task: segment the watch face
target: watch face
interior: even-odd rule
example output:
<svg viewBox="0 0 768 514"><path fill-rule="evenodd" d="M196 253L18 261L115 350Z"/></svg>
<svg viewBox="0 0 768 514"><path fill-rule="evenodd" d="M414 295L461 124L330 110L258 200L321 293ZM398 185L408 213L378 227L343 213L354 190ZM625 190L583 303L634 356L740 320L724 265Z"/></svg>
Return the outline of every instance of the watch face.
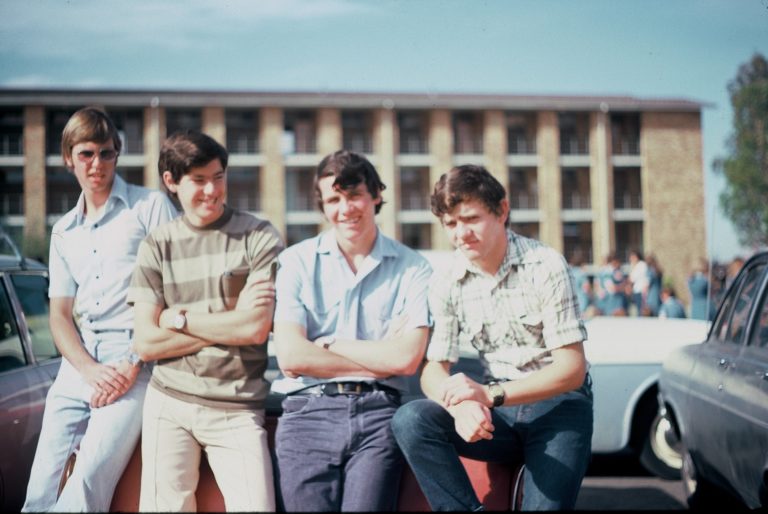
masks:
<svg viewBox="0 0 768 514"><path fill-rule="evenodd" d="M186 323L186 318L184 314L180 313L179 312L174 319L174 327L179 330L183 329Z"/></svg>

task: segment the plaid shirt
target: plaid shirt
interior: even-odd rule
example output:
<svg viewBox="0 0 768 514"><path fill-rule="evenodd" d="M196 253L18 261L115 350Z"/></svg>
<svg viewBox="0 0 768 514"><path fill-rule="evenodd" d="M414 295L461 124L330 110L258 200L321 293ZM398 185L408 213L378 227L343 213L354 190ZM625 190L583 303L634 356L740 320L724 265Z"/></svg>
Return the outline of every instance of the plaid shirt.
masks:
<svg viewBox="0 0 768 514"><path fill-rule="evenodd" d="M457 249L448 269L435 269L430 284L429 303L434 319L434 330L427 351L427 360L457 362L460 348L471 346L478 350L488 379L518 379L551 363L551 350L587 339L587 333L579 313L573 280L566 262L561 254L535 240L523 237L507 229L508 248L503 261L495 276L487 276L474 266Z"/></svg>

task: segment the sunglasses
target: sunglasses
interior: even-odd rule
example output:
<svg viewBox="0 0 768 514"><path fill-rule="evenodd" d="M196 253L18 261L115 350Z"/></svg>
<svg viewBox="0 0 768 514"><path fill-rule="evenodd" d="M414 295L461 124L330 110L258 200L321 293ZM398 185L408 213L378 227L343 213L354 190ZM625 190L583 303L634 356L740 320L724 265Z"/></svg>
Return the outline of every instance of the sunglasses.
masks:
<svg viewBox="0 0 768 514"><path fill-rule="evenodd" d="M112 162L117 158L118 154L117 150L111 149L103 149L98 151L99 159L103 162ZM97 153L96 151L90 150L83 150L79 152L78 151L77 156L79 161L85 163L92 163Z"/></svg>

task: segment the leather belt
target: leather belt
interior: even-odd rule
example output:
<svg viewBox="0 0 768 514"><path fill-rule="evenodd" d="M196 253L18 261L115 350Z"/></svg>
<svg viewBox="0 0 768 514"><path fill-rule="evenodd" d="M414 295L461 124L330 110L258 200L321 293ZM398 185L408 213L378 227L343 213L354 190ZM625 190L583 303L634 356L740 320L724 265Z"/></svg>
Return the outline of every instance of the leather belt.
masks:
<svg viewBox="0 0 768 514"><path fill-rule="evenodd" d="M361 395L376 391L383 391L393 395L400 396L400 392L394 388L377 383L361 382L353 381L355 382L329 382L317 385L300 391L294 394L301 395L323 395L327 396L350 395Z"/></svg>

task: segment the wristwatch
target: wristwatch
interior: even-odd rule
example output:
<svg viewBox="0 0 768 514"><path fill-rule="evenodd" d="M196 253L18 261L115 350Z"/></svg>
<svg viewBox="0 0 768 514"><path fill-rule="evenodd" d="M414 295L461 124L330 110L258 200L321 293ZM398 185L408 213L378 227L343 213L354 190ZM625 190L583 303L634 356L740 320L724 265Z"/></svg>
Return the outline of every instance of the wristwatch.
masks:
<svg viewBox="0 0 768 514"><path fill-rule="evenodd" d="M180 331L184 329L187 323L186 313L186 309L180 309L173 319L173 325L174 329Z"/></svg>
<svg viewBox="0 0 768 514"><path fill-rule="evenodd" d="M322 336L314 341L314 344L318 345L327 350L330 346L336 342L335 336Z"/></svg>
<svg viewBox="0 0 768 514"><path fill-rule="evenodd" d="M504 404L505 396L505 390L498 381L492 381L487 384L489 392L493 399L493 403L492 408L501 406Z"/></svg>
<svg viewBox="0 0 768 514"><path fill-rule="evenodd" d="M139 355L132 351L131 351L127 358L128 361L131 366L137 367L141 367L145 363L140 359Z"/></svg>

